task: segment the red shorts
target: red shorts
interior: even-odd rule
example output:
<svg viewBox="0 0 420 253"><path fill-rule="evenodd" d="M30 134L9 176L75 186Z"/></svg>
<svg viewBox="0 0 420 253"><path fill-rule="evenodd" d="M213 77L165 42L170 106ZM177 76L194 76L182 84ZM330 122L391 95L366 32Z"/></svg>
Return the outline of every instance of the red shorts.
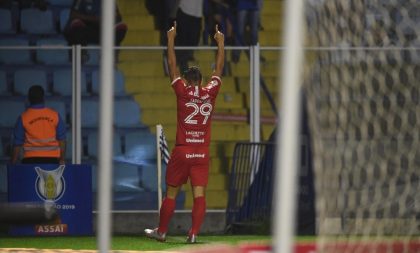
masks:
<svg viewBox="0 0 420 253"><path fill-rule="evenodd" d="M201 146L175 146L171 154L171 157L169 161L167 166L166 177L166 184L176 187L185 184L189 177L193 186L206 186L208 182L209 166L209 148Z"/></svg>

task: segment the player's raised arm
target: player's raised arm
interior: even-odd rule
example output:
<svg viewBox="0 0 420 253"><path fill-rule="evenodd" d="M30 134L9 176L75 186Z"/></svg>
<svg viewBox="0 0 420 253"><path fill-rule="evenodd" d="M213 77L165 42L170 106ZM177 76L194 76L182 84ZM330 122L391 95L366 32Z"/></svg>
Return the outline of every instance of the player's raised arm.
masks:
<svg viewBox="0 0 420 253"><path fill-rule="evenodd" d="M167 54L168 60L169 76L172 82L175 79L179 77L179 72L177 68L176 62L176 58L174 46L175 46L176 28L177 25L175 20L174 24L167 33Z"/></svg>
<svg viewBox="0 0 420 253"><path fill-rule="evenodd" d="M218 47L217 51L215 68L214 71L213 75L221 77L222 73L223 73L224 63L224 34L219 31L218 29L218 25L216 25L215 29L215 33L214 38L216 42Z"/></svg>

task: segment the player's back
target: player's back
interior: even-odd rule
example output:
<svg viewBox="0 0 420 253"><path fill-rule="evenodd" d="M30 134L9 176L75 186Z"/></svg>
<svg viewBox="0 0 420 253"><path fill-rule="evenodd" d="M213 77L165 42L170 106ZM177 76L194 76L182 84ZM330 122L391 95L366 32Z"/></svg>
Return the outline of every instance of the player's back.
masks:
<svg viewBox="0 0 420 253"><path fill-rule="evenodd" d="M182 79L175 80L173 83L173 87L177 96L177 132L176 145L193 145L208 146L210 141L211 123L211 117L213 113L216 99L221 82L219 77L213 77L206 87L192 86L187 86Z"/></svg>

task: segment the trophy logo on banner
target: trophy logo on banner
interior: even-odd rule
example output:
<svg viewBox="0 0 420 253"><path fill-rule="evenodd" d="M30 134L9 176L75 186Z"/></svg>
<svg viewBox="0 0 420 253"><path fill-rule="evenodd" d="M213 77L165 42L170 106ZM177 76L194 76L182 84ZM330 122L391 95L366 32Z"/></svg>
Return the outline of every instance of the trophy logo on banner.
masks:
<svg viewBox="0 0 420 253"><path fill-rule="evenodd" d="M15 236L27 235L42 236L77 235L92 235L93 231L92 196L92 167L88 164L36 164L7 164L7 174L9 182L15 182L8 185L7 199L11 203L22 203L24 206L33 207L36 212L29 222L10 226L8 233Z"/></svg>
<svg viewBox="0 0 420 253"><path fill-rule="evenodd" d="M65 181L62 176L66 165L60 165L57 169L53 170L44 170L39 167L34 167L38 175L35 184L36 191L38 195L42 200L47 201L56 201L60 199L64 195L65 189Z"/></svg>

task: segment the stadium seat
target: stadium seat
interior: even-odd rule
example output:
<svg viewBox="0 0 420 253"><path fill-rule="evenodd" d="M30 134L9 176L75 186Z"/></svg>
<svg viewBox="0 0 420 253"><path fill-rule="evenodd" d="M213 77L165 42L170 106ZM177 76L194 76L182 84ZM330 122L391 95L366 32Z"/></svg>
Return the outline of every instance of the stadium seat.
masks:
<svg viewBox="0 0 420 253"><path fill-rule="evenodd" d="M49 0L48 2L53 6L63 7L70 8L73 3L73 0Z"/></svg>
<svg viewBox="0 0 420 253"><path fill-rule="evenodd" d="M0 52L0 63L9 64L28 64L32 63L30 51L29 49L1 49ZM10 38L6 39L0 39L0 46L28 46L29 44L28 40L24 39Z"/></svg>
<svg viewBox="0 0 420 253"><path fill-rule="evenodd" d="M8 188L7 172L7 166L3 164L0 164L0 193L6 193Z"/></svg>
<svg viewBox="0 0 420 253"><path fill-rule="evenodd" d="M66 132L66 146L65 159L71 161L72 157L72 134L71 130L70 130Z"/></svg>
<svg viewBox="0 0 420 253"><path fill-rule="evenodd" d="M68 68L64 69L60 69L54 70L53 75L53 92L59 95L64 96L71 96L72 94L72 70ZM81 93L82 95L86 95L88 94L86 76L84 72L82 72L81 75Z"/></svg>
<svg viewBox="0 0 420 253"><path fill-rule="evenodd" d="M136 102L130 99L123 99L121 100L116 100L114 104L114 122L115 126L120 127L136 127L140 126L140 108ZM98 125L99 104L97 100L91 99L82 99L82 127L97 127Z"/></svg>
<svg viewBox="0 0 420 253"><path fill-rule="evenodd" d="M122 96L126 95L125 91L124 82L124 77L123 73L119 70L115 70L114 73L114 79L115 77L114 86L114 95L121 96ZM99 75L99 70L96 70L92 72L92 93L96 95L98 95L100 90Z"/></svg>
<svg viewBox="0 0 420 253"><path fill-rule="evenodd" d="M96 158L98 155L98 133L96 132L92 132L88 134L88 156ZM121 142L121 138L119 134L114 132L113 139L113 154L114 156L121 155L122 153Z"/></svg>
<svg viewBox="0 0 420 253"><path fill-rule="evenodd" d="M148 132L144 131L137 131L135 132L127 133L125 136L125 156L127 160L140 164L147 163L147 160L156 159L156 137L152 134Z"/></svg>
<svg viewBox="0 0 420 253"><path fill-rule="evenodd" d="M37 49L36 52L36 60L41 63L53 65L62 64L68 64L69 62L69 49ZM39 46L67 46L67 41L63 39L55 38L56 39L49 38L47 39L41 39L37 40L36 45Z"/></svg>
<svg viewBox="0 0 420 253"><path fill-rule="evenodd" d="M2 135L0 136L1 144L2 142L0 149L2 149L1 153L0 151L0 156L5 157L8 161L10 158L10 157L12 149L13 135L13 131L10 129L5 130L7 131L2 131ZM17 117L16 118L17 120Z"/></svg>
<svg viewBox="0 0 420 253"><path fill-rule="evenodd" d="M140 107L133 99L129 98L127 99L119 99L115 100L114 109L114 122L115 126L120 127L137 127L141 125L140 118Z"/></svg>
<svg viewBox="0 0 420 253"><path fill-rule="evenodd" d="M92 179L92 192L95 193L97 192L98 185L97 180L98 182L98 174L97 165L93 163L91 164L92 172L91 171Z"/></svg>
<svg viewBox="0 0 420 253"><path fill-rule="evenodd" d="M224 109L239 109L243 108L243 95L240 93L227 92L219 94L216 100L217 108Z"/></svg>
<svg viewBox="0 0 420 253"><path fill-rule="evenodd" d="M17 119L21 113L25 111L25 106L24 101L1 100L0 100L0 108L4 108L0 114L0 127L8 127L6 128L14 127Z"/></svg>
<svg viewBox="0 0 420 253"><path fill-rule="evenodd" d="M51 10L47 10L43 11L36 8L30 8L21 10L20 23L22 31L29 34L55 34L56 30L54 26L53 14Z"/></svg>
<svg viewBox="0 0 420 253"><path fill-rule="evenodd" d="M14 90L17 94L26 96L29 89L32 85L39 85L43 87L46 94L48 94L47 75L45 71L40 69L19 69L15 71L14 76Z"/></svg>
<svg viewBox="0 0 420 253"><path fill-rule="evenodd" d="M112 186L113 192L138 192L144 190L140 186L140 177L137 165L115 162L113 165ZM97 193L98 183L98 169L96 164L92 164L92 191Z"/></svg>
<svg viewBox="0 0 420 253"><path fill-rule="evenodd" d="M3 150L3 143L1 137L0 139L0 157L2 157L6 156L6 155ZM1 171L0 173L1 175Z"/></svg>
<svg viewBox="0 0 420 253"><path fill-rule="evenodd" d="M8 9L1 9L0 7L0 34L8 34L15 33L15 31L13 25L12 16L12 12Z"/></svg>
<svg viewBox="0 0 420 253"><path fill-rule="evenodd" d="M60 31L63 32L68 21L70 13L70 8L65 8L60 11L59 16Z"/></svg>
<svg viewBox="0 0 420 253"><path fill-rule="evenodd" d="M5 95L9 93L8 85L7 81L6 74L4 71L0 71L0 95Z"/></svg>
<svg viewBox="0 0 420 253"><path fill-rule="evenodd" d="M114 192L130 192L143 191L143 188L140 187L140 180L139 169L137 165L133 164L121 163L115 162L113 172L113 188Z"/></svg>
<svg viewBox="0 0 420 253"><path fill-rule="evenodd" d="M142 165L141 168L140 172L141 186L145 189L153 191L156 191L158 187L157 180L157 169L156 165ZM162 176L163 174L162 182L164 182L164 177L166 169L166 166L162 166Z"/></svg>
<svg viewBox="0 0 420 253"><path fill-rule="evenodd" d="M98 101L93 99L82 99L81 118L81 126L84 127L98 127L98 123L99 115L98 117L99 112Z"/></svg>

